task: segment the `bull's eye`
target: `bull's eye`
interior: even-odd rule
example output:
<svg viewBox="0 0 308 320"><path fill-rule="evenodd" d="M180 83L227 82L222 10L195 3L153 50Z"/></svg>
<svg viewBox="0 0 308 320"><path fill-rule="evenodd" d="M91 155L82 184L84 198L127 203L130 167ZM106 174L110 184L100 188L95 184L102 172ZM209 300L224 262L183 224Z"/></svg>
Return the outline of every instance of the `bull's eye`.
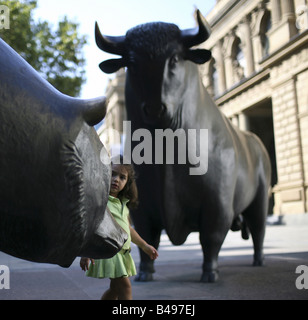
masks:
<svg viewBox="0 0 308 320"><path fill-rule="evenodd" d="M169 67L170 69L174 69L179 59L178 58L178 54L177 56L176 54L172 56L169 61Z"/></svg>

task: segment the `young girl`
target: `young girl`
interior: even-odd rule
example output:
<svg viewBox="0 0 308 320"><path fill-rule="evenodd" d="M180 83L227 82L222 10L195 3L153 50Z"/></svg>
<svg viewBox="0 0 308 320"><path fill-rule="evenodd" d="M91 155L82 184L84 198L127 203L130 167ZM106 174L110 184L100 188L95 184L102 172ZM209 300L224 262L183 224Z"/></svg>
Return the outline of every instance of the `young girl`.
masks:
<svg viewBox="0 0 308 320"><path fill-rule="evenodd" d="M95 260L87 258L81 258L80 263L82 270L86 271L86 276L97 278L110 278L110 288L105 292L101 298L103 300L132 300L132 294L131 283L129 277L137 274L134 262L130 253L130 247L131 241L139 247L154 260L159 255L154 247L146 243L130 225L129 220L129 209L136 207L138 199L138 196L133 169L131 165L123 164L116 164L113 158L112 167L112 174L109 200L107 204L108 208L118 223L127 233L129 237L120 252L110 259L103 259ZM122 156L119 163L123 163Z"/></svg>

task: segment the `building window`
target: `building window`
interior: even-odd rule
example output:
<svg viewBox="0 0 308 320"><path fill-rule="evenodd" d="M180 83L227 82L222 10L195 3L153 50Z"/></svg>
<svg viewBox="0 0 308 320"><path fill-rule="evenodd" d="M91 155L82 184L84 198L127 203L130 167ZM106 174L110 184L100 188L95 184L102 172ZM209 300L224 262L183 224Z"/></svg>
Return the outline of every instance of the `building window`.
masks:
<svg viewBox="0 0 308 320"><path fill-rule="evenodd" d="M237 49L236 60L237 60L239 65L242 69L243 70L243 74L245 75L246 65L246 63L243 51L242 50L239 45Z"/></svg>
<svg viewBox="0 0 308 320"><path fill-rule="evenodd" d="M218 72L216 68L216 64L214 58L211 64L211 84L213 92L213 96L215 97L219 95L219 85Z"/></svg>
<svg viewBox="0 0 308 320"><path fill-rule="evenodd" d="M239 38L236 38L234 43L233 50L233 65L234 81L235 83L245 78L247 69L245 57L243 51L241 47L241 42Z"/></svg>
<svg viewBox="0 0 308 320"><path fill-rule="evenodd" d="M268 32L271 28L272 27L271 16L270 12L267 11L264 16L263 20L261 24L260 33L261 42L262 50L262 56L264 57L268 55L269 53L270 45L269 41Z"/></svg>

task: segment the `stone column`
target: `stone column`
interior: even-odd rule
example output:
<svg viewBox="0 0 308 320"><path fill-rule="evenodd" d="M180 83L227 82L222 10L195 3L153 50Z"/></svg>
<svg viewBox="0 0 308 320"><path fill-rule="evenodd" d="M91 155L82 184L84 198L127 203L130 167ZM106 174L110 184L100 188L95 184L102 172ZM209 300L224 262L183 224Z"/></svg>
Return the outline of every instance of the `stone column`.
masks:
<svg viewBox="0 0 308 320"><path fill-rule="evenodd" d="M226 84L225 67L225 63L223 55L223 50L221 41L218 41L214 48L213 49L213 57L215 58L216 64L215 66L218 73L219 89L219 93L222 93L226 91Z"/></svg>
<svg viewBox="0 0 308 320"><path fill-rule="evenodd" d="M239 126L239 122L238 115L233 115L235 116L232 116L231 120L233 124L237 126L238 128Z"/></svg>
<svg viewBox="0 0 308 320"><path fill-rule="evenodd" d="M302 145L301 133L299 125L298 112L298 98L296 92L296 84L293 78L281 83L281 78L276 78L272 83L273 93L272 97L273 111L273 117L277 166L278 182L275 188L275 200L277 196L279 200L279 207L275 204L275 213L300 213L305 212L305 197L304 192L305 188L303 168ZM281 68L281 70L277 70L277 75L282 75L285 69Z"/></svg>
<svg viewBox="0 0 308 320"><path fill-rule="evenodd" d="M294 8L293 0L282 0L281 2L282 16L283 22L284 20L287 25L290 38L295 35L296 35L297 31L296 24L296 18Z"/></svg>
<svg viewBox="0 0 308 320"><path fill-rule="evenodd" d="M238 116L238 119L239 127L241 130L248 131L249 129L249 123L248 118L244 113L240 113Z"/></svg>
<svg viewBox="0 0 308 320"><path fill-rule="evenodd" d="M223 45L223 49L224 57L223 57L225 64L224 62L225 70L225 77L226 89L228 89L234 84L233 73L233 65L232 60L233 62L232 51L232 46L235 38L234 31L235 30L231 30L224 39Z"/></svg>
<svg viewBox="0 0 308 320"><path fill-rule="evenodd" d="M280 0L280 8L281 12L280 15L282 16L279 22L277 24L277 15L279 11L278 6L278 0L271 0L272 10L272 17L273 25L272 29L269 33L270 39L270 48L271 52L276 50L288 42L293 36L297 34L296 19L294 11L293 0Z"/></svg>
<svg viewBox="0 0 308 320"><path fill-rule="evenodd" d="M280 0L270 0L271 8L272 25L275 26L278 24L281 18L281 11Z"/></svg>
<svg viewBox="0 0 308 320"><path fill-rule="evenodd" d="M244 45L244 53L246 61L247 68L246 72L246 76L250 76L254 71L254 60L252 42L251 37L250 22L248 17L246 16L243 20L241 24L242 28L242 42Z"/></svg>
<svg viewBox="0 0 308 320"><path fill-rule="evenodd" d="M294 19L295 17L294 7L293 4L293 0L282 0L281 3L282 14L283 18L290 18Z"/></svg>

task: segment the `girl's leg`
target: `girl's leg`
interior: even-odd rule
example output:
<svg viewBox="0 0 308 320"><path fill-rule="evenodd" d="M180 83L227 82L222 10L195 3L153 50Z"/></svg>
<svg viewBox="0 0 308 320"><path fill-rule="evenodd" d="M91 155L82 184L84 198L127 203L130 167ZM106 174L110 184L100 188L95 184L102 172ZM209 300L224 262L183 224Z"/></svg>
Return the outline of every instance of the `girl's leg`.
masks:
<svg viewBox="0 0 308 320"><path fill-rule="evenodd" d="M110 287L103 295L101 299L104 300L117 300L115 299L122 300L132 300L132 291L130 279L127 277L121 277L123 278L119 278L111 279L110 286Z"/></svg>
<svg viewBox="0 0 308 320"><path fill-rule="evenodd" d="M111 285L114 286L114 287L118 294L118 300L132 300L132 291L130 279L127 277L124 277L120 278L112 279Z"/></svg>
<svg viewBox="0 0 308 320"><path fill-rule="evenodd" d="M118 296L116 292L113 292L115 291L111 289L111 287L106 291L104 291L106 292L102 295L101 300L117 300L118 298Z"/></svg>

